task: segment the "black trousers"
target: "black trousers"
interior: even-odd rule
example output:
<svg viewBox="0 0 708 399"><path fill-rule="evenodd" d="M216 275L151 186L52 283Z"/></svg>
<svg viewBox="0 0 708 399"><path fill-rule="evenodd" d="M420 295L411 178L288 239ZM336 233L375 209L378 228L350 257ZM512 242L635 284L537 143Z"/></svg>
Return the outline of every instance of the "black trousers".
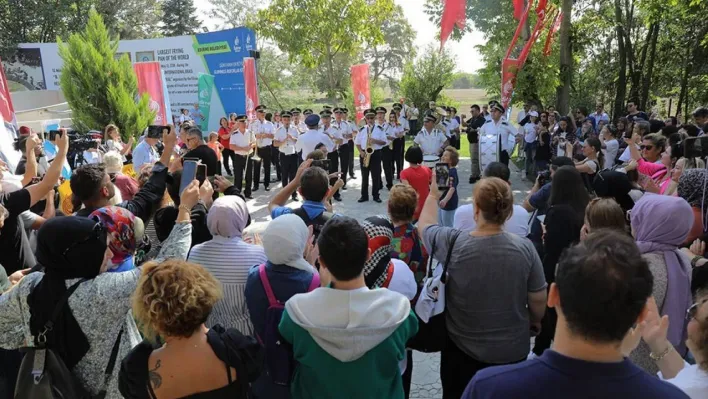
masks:
<svg viewBox="0 0 708 399"><path fill-rule="evenodd" d="M252 188L253 168L254 161L249 157L247 163L247 156L235 154L234 163L234 184L246 197L250 197ZM244 175L245 177L245 190L243 185Z"/></svg>
<svg viewBox="0 0 708 399"><path fill-rule="evenodd" d="M478 371L488 367L502 365L482 362L469 356L456 346L448 336L446 345L441 354L440 375L443 392L443 399L457 399L461 398L464 391L469 382ZM514 364L526 360L526 354L520 359L506 364Z"/></svg>
<svg viewBox="0 0 708 399"><path fill-rule="evenodd" d="M353 161L351 158L350 153L353 147L353 143L346 143L341 145L338 151L341 171L341 178L346 185L348 174L354 172L350 169L350 165Z"/></svg>
<svg viewBox="0 0 708 399"><path fill-rule="evenodd" d="M400 175L404 165L405 137L401 137L394 140L394 146L393 150L394 156L394 164L396 172L396 178L400 180Z"/></svg>
<svg viewBox="0 0 708 399"><path fill-rule="evenodd" d="M285 187L288 183L294 179L297 171L298 165L298 154L286 155L279 152L279 162L281 169L281 178L282 186Z"/></svg>
<svg viewBox="0 0 708 399"><path fill-rule="evenodd" d="M369 185L369 175L371 175L372 185L371 195L374 199L379 198L379 191L381 187L381 176L382 154L381 150L375 150L370 157L369 167L365 167L363 161L363 157L360 157L362 177L361 196L367 200L369 197L368 193Z"/></svg>
<svg viewBox="0 0 708 399"><path fill-rule="evenodd" d="M534 341L534 346L532 350L537 356L541 356L545 350L550 348L553 340L557 321L557 314L554 308L547 308L541 323L541 331Z"/></svg>
<svg viewBox="0 0 708 399"><path fill-rule="evenodd" d="M412 350L406 350L407 356L407 365L406 369L402 375L403 388L404 392L404 398L409 399L410 395L410 389L412 380L413 364L413 359Z"/></svg>
<svg viewBox="0 0 708 399"><path fill-rule="evenodd" d="M395 149L393 150L388 146L382 147L382 167L384 172L386 183L386 187L390 189L393 185L394 159L394 155Z"/></svg>
<svg viewBox="0 0 708 399"><path fill-rule="evenodd" d="M500 153L499 158L500 162L506 165L507 167L509 164L510 156L506 150L502 150Z"/></svg>
<svg viewBox="0 0 708 399"><path fill-rule="evenodd" d="M231 175L232 174L231 169L229 166L229 160L231 160L231 164L235 169L236 161L236 154L231 149L225 148L222 151L222 155L224 168L227 173L227 174Z"/></svg>
<svg viewBox="0 0 708 399"><path fill-rule="evenodd" d="M460 149L460 141L459 137L453 134L451 136L449 140L449 145L453 147L458 150Z"/></svg>
<svg viewBox="0 0 708 399"><path fill-rule="evenodd" d="M329 161L329 168L328 173L330 174L339 172L339 154L337 150L332 152L328 153L327 157ZM330 178L329 182L330 186L334 185L338 178ZM337 198L342 196L340 195L339 190L333 194L333 197Z"/></svg>
<svg viewBox="0 0 708 399"><path fill-rule="evenodd" d="M277 180L280 181L281 179L280 152L279 149L275 145L271 145L271 161L272 163L275 167Z"/></svg>
<svg viewBox="0 0 708 399"><path fill-rule="evenodd" d="M264 172L264 178L263 183L265 187L269 187L270 183L271 158L272 150L272 146L265 146L257 149L257 153L261 160L260 162L254 162L253 175L253 180L254 188L258 188L260 184L260 171L262 165Z"/></svg>
<svg viewBox="0 0 708 399"><path fill-rule="evenodd" d="M350 176L354 178L354 163L355 149L355 145L353 140L348 141L349 151L349 167L348 171Z"/></svg>

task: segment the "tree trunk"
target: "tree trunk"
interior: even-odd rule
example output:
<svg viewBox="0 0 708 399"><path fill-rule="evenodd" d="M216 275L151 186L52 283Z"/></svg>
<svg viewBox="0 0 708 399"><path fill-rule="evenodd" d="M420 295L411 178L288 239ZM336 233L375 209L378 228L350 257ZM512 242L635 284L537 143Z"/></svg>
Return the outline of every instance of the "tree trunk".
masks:
<svg viewBox="0 0 708 399"><path fill-rule="evenodd" d="M327 72L327 76L328 88L327 93L328 99L332 101L336 100L336 84L334 74L334 70L333 57L332 52L330 47L328 45L327 50L327 66L326 68Z"/></svg>
<svg viewBox="0 0 708 399"><path fill-rule="evenodd" d="M561 84L557 90L557 98L556 109L563 115L568 113L570 98L570 93L572 81L572 52L570 44L570 33L571 13L573 0L562 0L561 8L562 18L559 34L560 54L560 70Z"/></svg>
<svg viewBox="0 0 708 399"><path fill-rule="evenodd" d="M618 67L619 67L613 113L614 117L616 118L624 114L624 105L626 93L627 79L627 65L625 45L624 39L625 35L622 20L622 12L620 0L615 0L615 19L618 48L617 47L619 61L618 62Z"/></svg>
<svg viewBox="0 0 708 399"><path fill-rule="evenodd" d="M653 29L650 39L648 62L646 65L646 71L644 74L642 84L642 91L640 101L640 109L644 110L648 109L649 93L649 89L653 73L654 61L660 25L657 21L651 25Z"/></svg>
<svg viewBox="0 0 708 399"><path fill-rule="evenodd" d="M685 51L685 55L684 66L682 75L681 79L680 90L677 108L677 118L682 112L682 107L686 98L687 101L687 94L688 78L690 73L691 65L690 59L691 57L691 46L686 46ZM684 115L685 121L687 121L687 115Z"/></svg>

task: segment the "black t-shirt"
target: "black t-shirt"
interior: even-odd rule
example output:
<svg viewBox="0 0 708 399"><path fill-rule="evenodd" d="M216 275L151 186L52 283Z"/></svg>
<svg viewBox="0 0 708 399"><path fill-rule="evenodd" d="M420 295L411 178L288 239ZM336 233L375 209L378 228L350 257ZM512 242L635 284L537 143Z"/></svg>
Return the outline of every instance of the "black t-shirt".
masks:
<svg viewBox="0 0 708 399"><path fill-rule="evenodd" d="M481 113L477 118L471 118L465 123L468 125L467 130L468 131L467 135L469 143L478 143L479 139L478 138L478 131L484 124L487 121Z"/></svg>
<svg viewBox="0 0 708 399"><path fill-rule="evenodd" d="M628 113L627 118L629 122L633 122L637 120L637 119L641 119L646 121L650 120L648 116L645 112L641 111L640 111L635 114L629 114Z"/></svg>
<svg viewBox="0 0 708 399"><path fill-rule="evenodd" d="M217 171L217 164L218 162L216 153L210 147L205 144L203 144L185 154L183 158L196 158L202 161L201 163L205 164L207 168L207 176L211 177L215 175Z"/></svg>
<svg viewBox="0 0 708 399"><path fill-rule="evenodd" d="M11 193L0 193L0 203L8 210L9 214L5 220L3 228L0 231L0 264L4 267L7 274L10 275L16 271L27 268L33 268L36 264L36 260L31 250L22 220L19 218L19 214L30 209L31 196L27 189L22 189Z"/></svg>

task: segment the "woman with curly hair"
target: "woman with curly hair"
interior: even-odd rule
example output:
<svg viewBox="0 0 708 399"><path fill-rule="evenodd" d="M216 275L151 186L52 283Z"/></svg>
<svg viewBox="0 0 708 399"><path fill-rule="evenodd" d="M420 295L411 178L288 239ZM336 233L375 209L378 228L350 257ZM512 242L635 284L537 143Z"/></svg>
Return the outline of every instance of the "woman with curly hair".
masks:
<svg viewBox="0 0 708 399"><path fill-rule="evenodd" d="M120 393L127 399L174 398L246 398L249 384L253 377L258 375L260 348L254 339L243 335L236 329L225 329L218 324L209 330L204 324L216 303L222 296L221 284L205 269L199 265L179 260L168 260L160 264L153 262L145 266L132 299L134 316L143 327L145 335L154 340L158 334L164 344L156 347L147 339L136 346L122 362L119 378Z"/></svg>

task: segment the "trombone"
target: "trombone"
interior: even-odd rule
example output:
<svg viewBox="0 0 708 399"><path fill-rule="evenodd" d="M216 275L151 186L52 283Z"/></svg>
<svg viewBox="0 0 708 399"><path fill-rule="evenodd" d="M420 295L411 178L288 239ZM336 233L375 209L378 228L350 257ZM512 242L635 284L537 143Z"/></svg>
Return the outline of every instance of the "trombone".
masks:
<svg viewBox="0 0 708 399"><path fill-rule="evenodd" d="M247 157L246 164L248 164L248 160L250 159L254 161L255 162L260 163L262 159L258 156L257 151L257 140L253 131L249 129L248 131L249 133L249 145L253 147L249 153Z"/></svg>

